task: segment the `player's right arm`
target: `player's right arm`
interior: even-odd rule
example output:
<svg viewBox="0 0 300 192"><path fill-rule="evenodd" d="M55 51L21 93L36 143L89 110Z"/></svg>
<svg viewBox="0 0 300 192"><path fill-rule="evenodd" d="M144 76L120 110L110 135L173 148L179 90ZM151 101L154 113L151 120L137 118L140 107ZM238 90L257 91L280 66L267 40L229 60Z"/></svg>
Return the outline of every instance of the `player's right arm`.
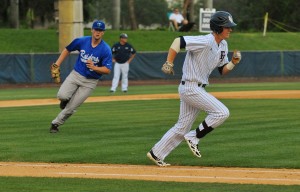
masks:
<svg viewBox="0 0 300 192"><path fill-rule="evenodd" d="M70 53L65 47L64 49L55 63L58 67L59 67L66 57L68 57Z"/></svg>
<svg viewBox="0 0 300 192"><path fill-rule="evenodd" d="M170 47L168 54L167 61L173 62L178 52L180 52L180 48L181 49L186 47L186 43L184 37L182 36L175 38L173 42Z"/></svg>
<svg viewBox="0 0 300 192"><path fill-rule="evenodd" d="M83 40L84 42L84 39L82 38L76 38L68 45L67 45L61 53L59 57L55 63L58 67L61 65L65 58L69 56L70 52L77 50L78 52L80 49L80 45Z"/></svg>
<svg viewBox="0 0 300 192"><path fill-rule="evenodd" d="M186 43L183 37L181 36L176 38L175 38L169 49L168 53L167 60L163 66L162 69L163 72L167 74L173 74L174 76L174 72L173 68L174 64L173 63L177 55L181 48L185 48L186 44Z"/></svg>

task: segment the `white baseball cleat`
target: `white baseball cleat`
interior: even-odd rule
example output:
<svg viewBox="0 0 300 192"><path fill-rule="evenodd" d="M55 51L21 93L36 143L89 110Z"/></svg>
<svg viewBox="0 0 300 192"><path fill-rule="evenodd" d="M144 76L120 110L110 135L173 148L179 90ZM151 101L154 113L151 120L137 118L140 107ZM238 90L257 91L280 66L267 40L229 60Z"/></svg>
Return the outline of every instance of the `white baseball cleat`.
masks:
<svg viewBox="0 0 300 192"><path fill-rule="evenodd" d="M185 140L187 143L189 147L192 152L196 157L201 158L201 154L198 148L198 144L193 144L190 139L185 138Z"/></svg>
<svg viewBox="0 0 300 192"><path fill-rule="evenodd" d="M160 159L154 155L152 150L151 150L147 153L147 157L151 160L157 165L161 167L164 167L172 165L170 164L169 164Z"/></svg>

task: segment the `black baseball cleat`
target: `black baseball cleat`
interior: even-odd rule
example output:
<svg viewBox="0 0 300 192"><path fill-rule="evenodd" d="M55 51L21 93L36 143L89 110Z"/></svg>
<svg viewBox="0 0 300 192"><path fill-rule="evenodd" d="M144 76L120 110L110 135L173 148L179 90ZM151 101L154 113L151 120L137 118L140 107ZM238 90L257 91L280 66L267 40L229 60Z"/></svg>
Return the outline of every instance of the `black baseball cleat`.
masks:
<svg viewBox="0 0 300 192"><path fill-rule="evenodd" d="M198 148L198 144L193 144L192 141L186 138L185 139L185 140L189 147L192 152L196 157L201 158L201 154Z"/></svg>
<svg viewBox="0 0 300 192"><path fill-rule="evenodd" d="M65 108L69 101L70 100L61 100L60 104L60 108L63 109Z"/></svg>
<svg viewBox="0 0 300 192"><path fill-rule="evenodd" d="M50 131L50 133L55 133L59 132L59 128L58 130L59 125L55 124L51 124Z"/></svg>
<svg viewBox="0 0 300 192"><path fill-rule="evenodd" d="M161 167L164 167L169 166L171 165L167 163L155 156L152 150L151 150L147 153L147 157L151 160L157 165Z"/></svg>

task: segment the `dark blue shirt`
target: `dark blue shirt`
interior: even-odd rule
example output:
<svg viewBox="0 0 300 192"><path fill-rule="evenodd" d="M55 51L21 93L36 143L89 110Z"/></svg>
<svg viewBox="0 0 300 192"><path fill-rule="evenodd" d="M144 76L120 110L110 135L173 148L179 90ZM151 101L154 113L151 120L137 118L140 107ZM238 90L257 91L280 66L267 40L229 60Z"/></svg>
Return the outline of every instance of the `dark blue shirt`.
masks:
<svg viewBox="0 0 300 192"><path fill-rule="evenodd" d="M136 50L128 43L127 43L123 45L119 42L115 44L114 44L111 50L113 55L114 55L114 60L115 58L116 62L122 64L128 61L131 55L136 53Z"/></svg>
<svg viewBox="0 0 300 192"><path fill-rule="evenodd" d="M94 64L94 65L99 67L104 66L111 70L112 68L112 54L110 48L110 47L105 41L101 40L100 45L99 43L96 47L92 47L92 37L90 36L85 36L83 37L77 38L72 41L66 48L69 52L75 51L79 51L79 55L74 67L74 70L86 78L99 79L101 78L102 74L97 73L91 69L87 68L86 64L87 60L92 60Z"/></svg>

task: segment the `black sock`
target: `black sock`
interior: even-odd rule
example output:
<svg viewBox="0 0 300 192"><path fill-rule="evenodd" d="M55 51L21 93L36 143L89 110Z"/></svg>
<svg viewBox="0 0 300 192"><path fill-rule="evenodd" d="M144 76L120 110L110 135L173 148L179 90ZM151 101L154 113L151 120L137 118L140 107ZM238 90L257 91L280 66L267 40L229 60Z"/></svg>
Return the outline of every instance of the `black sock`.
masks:
<svg viewBox="0 0 300 192"><path fill-rule="evenodd" d="M204 137L204 136L214 130L213 129L212 127L208 127L205 121L203 121L202 124L204 128L204 129L200 131L199 126L196 130L196 137L199 138L199 139Z"/></svg>

